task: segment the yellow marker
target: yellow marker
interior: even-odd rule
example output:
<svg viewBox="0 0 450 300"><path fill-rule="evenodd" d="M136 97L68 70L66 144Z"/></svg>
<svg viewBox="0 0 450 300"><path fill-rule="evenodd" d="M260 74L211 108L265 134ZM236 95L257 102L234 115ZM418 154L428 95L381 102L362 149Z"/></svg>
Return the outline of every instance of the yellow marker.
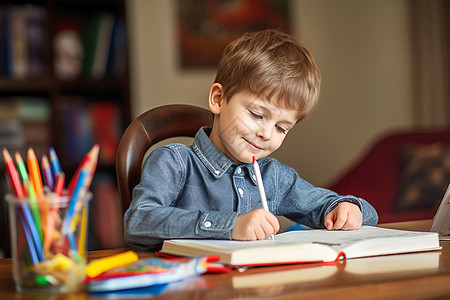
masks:
<svg viewBox="0 0 450 300"><path fill-rule="evenodd" d="M87 265L86 272L87 276L92 278L97 276L106 271L114 268L123 266L136 261L139 259L137 254L132 251L128 251L123 253L99 259L94 260Z"/></svg>

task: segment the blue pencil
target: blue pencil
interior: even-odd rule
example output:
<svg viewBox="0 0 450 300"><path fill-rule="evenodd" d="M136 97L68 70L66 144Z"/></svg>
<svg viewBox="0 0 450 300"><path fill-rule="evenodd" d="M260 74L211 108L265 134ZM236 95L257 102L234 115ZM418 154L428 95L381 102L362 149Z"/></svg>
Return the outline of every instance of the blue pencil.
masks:
<svg viewBox="0 0 450 300"><path fill-rule="evenodd" d="M68 232L67 235L69 241L70 247L72 250L77 251L76 246L76 244L74 236L72 232Z"/></svg>
<svg viewBox="0 0 450 300"><path fill-rule="evenodd" d="M30 208L24 203L21 204L26 223L23 223L25 228L27 223L30 230L31 236L34 242L35 248L37 252L38 258L41 261L45 260L43 258L42 242L35 223L34 222L32 214Z"/></svg>
<svg viewBox="0 0 450 300"><path fill-rule="evenodd" d="M33 265L37 265L39 261L38 260L35 247L34 247L32 238L28 228L22 215L22 213L19 213L20 219L23 226L23 228L26 240Z"/></svg>
<svg viewBox="0 0 450 300"><path fill-rule="evenodd" d="M50 156L50 162L54 176L57 176L55 175L62 172L62 171L58 157L53 147L52 146L49 150Z"/></svg>
<svg viewBox="0 0 450 300"><path fill-rule="evenodd" d="M62 234L64 235L68 233L69 231L70 224L72 220L75 208L76 203L80 196L81 192L85 186L84 182L87 175L87 172L84 170L82 170L79 175L79 177L73 193L72 194L67 212L66 211L65 217L63 223Z"/></svg>

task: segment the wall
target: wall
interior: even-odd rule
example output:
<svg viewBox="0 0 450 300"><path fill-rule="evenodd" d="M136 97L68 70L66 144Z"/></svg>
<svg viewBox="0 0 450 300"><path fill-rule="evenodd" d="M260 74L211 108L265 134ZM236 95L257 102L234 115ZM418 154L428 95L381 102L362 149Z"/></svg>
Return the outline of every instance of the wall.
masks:
<svg viewBox="0 0 450 300"><path fill-rule="evenodd" d="M293 167L306 179L316 185L325 185L362 153L375 137L390 128L412 123L411 97L412 91L412 65L408 0L292 0L293 24L295 35L310 48L322 72L323 82L319 105L312 115L290 132L284 144L274 156ZM188 103L206 107L209 88L214 78L215 70L200 72L179 72L176 62L176 44L174 28L175 16L175 0L128 0L131 58L131 88L134 117L151 107L171 103Z"/></svg>

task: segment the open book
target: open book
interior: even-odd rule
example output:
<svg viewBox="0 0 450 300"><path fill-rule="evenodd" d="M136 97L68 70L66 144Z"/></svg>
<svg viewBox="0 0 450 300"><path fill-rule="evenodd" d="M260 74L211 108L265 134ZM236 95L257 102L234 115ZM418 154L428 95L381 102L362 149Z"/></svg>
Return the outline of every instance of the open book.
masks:
<svg viewBox="0 0 450 300"><path fill-rule="evenodd" d="M238 266L266 265L314 262L329 262L336 261L343 257L348 258L354 258L412 252L435 250L440 249L438 233L428 232L420 232L397 230L368 226L364 226L360 229L353 231L329 231L324 229L293 231L275 235L274 240L242 241L219 240L183 239L168 240L164 241L161 253L173 255L194 257L208 255L220 255L220 262L230 265Z"/></svg>

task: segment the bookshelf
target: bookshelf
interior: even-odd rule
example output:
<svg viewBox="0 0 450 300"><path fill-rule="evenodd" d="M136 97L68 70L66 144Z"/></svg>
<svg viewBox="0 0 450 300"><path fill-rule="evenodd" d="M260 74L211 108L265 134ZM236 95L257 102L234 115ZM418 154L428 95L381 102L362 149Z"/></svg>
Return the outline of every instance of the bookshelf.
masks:
<svg viewBox="0 0 450 300"><path fill-rule="evenodd" d="M24 156L28 147L33 147L38 157L47 154L50 146L55 148L67 177L71 178L83 156L96 143L100 144L100 157L92 188L94 200L91 204L91 220L97 221L91 222L89 248L94 249L116 246L122 239L110 242L112 233L121 235L120 212L114 216L117 195L115 179L115 153L118 141L122 133L131 120L126 32L125 0L1 0L0 5L0 147L6 147L11 152L17 150ZM6 221L7 209L3 196L7 189L3 159L1 158L1 219ZM10 247L3 241L9 241L7 222L2 222L0 236L0 247L8 257ZM113 215L105 216L104 210L109 210Z"/></svg>

